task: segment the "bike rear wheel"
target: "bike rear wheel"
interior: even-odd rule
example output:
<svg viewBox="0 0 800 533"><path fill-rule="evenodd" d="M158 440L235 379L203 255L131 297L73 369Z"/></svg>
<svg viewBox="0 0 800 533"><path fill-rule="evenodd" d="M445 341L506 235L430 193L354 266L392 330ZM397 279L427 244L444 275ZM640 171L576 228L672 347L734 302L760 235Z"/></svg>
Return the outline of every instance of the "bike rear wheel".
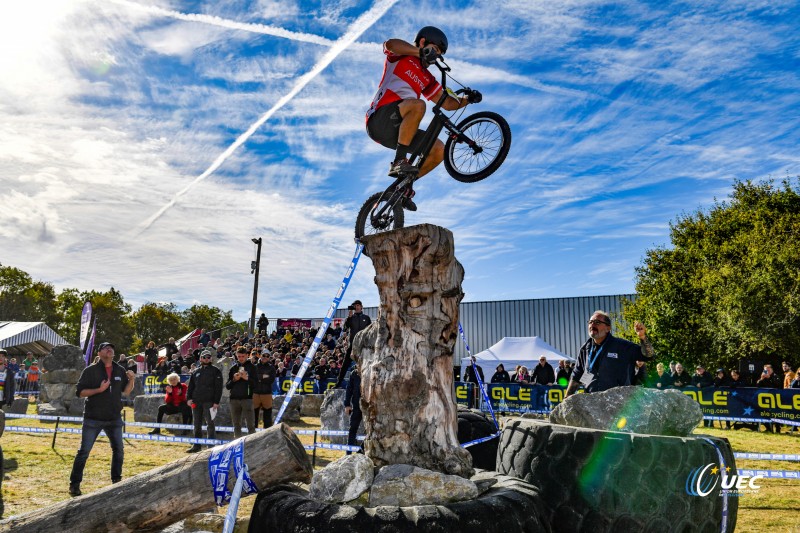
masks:
<svg viewBox="0 0 800 533"><path fill-rule="evenodd" d="M453 178L460 182L471 183L479 181L487 177L497 170L504 161L509 151L511 143L511 133L509 125L503 117L496 113L484 111L469 116L459 123L457 127L473 144L459 141L450 136L446 142L444 163L447 171Z"/></svg>
<svg viewBox="0 0 800 533"><path fill-rule="evenodd" d="M358 214L355 227L355 235L357 240L366 235L376 234L395 229L402 228L404 223L404 212L400 201L395 199L395 194L376 193L369 198L363 205ZM375 216L385 205L387 207L382 215ZM395 201L393 205L387 205L387 200Z"/></svg>

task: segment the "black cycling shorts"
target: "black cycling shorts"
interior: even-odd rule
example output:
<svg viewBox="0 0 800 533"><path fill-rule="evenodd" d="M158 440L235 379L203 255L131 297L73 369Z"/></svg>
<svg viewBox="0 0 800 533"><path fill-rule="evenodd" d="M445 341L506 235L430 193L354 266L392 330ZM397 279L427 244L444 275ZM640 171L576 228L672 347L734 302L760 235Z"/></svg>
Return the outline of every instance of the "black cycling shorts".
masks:
<svg viewBox="0 0 800 533"><path fill-rule="evenodd" d="M399 106L402 100L399 100L382 106L371 115L367 122L367 132L370 138L382 145L393 150L397 147L399 134L399 130L402 119L399 109ZM409 150L412 152L421 142L425 132L422 130L417 130Z"/></svg>

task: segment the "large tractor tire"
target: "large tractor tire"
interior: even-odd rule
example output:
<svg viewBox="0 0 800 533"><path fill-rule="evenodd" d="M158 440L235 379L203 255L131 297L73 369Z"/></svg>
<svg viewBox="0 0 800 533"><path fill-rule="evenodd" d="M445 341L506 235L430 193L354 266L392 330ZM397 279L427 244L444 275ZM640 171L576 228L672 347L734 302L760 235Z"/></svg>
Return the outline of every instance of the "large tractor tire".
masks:
<svg viewBox="0 0 800 533"><path fill-rule="evenodd" d="M557 425L533 420L512 419L507 422L500 437L497 470L502 474L518 477L538 487L548 509L547 520L556 532L573 532L638 531L705 532L734 531L739 500L732 496L720 496L720 482L708 496L702 497L687 494L687 479L694 469L713 463L719 466L721 461L735 473L736 469L733 453L727 439L711 437L671 437L614 432Z"/></svg>
<svg viewBox="0 0 800 533"><path fill-rule="evenodd" d="M459 409L458 414L458 431L457 436L460 444L464 444L485 437L495 434L497 430L493 422L483 415L464 409ZM485 442L468 447L467 449L471 454L474 468L489 470L495 470L495 466L498 446L498 437Z"/></svg>
<svg viewBox="0 0 800 533"><path fill-rule="evenodd" d="M288 533L358 533L426 533L455 531L465 533L549 532L550 528L543 519L545 511L538 491L527 483L492 472L483 472L474 478L493 478L498 481L491 489L474 500L442 505L432 505L408 507L382 506L371 508L356 506L321 503L309 498L306 491L292 485L280 485L260 492L254 506L249 524L248 533L271 533L277 531Z"/></svg>

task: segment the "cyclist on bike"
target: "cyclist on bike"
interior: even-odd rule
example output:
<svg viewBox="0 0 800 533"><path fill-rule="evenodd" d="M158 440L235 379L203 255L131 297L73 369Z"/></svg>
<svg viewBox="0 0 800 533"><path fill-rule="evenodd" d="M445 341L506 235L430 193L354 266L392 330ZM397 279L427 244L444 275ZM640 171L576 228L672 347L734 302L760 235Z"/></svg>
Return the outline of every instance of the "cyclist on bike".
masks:
<svg viewBox="0 0 800 533"><path fill-rule="evenodd" d="M369 137L380 144L396 151L395 157L390 166L389 176L423 176L441 163L444 157L444 145L441 140L437 140L420 169L409 163L408 154L414 150L425 133L418 128L426 110L426 105L419 95L437 103L442 94L442 87L427 69L441 55L446 53L448 46L447 36L440 29L427 25L417 33L414 44L398 39L389 39L384 44L385 63L383 75L377 92L366 115L366 126ZM482 96L478 91L470 91L460 98L449 94L442 107L451 111L459 109L471 103L481 102ZM402 206L411 211L416 211L416 206L412 200L414 192L409 184Z"/></svg>

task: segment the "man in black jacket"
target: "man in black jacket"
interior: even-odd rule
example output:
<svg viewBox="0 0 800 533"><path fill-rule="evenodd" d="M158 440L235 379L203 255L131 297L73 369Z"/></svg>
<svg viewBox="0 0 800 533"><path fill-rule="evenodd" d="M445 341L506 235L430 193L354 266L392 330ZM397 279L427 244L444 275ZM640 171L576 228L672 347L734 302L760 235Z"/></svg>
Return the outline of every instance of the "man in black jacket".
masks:
<svg viewBox="0 0 800 533"><path fill-rule="evenodd" d="M72 497L81 495L80 485L82 481L84 468L89 455L100 432L105 431L112 449L111 473L112 484L121 481L124 456L121 413L122 409L122 395L128 396L135 385L135 374L131 371L127 371L121 366L113 361L114 353L114 345L108 342L103 342L98 346L97 353L99 360L84 369L76 386L76 396L86 399L84 406L82 434L80 447L75 457L70 478L69 493Z"/></svg>
<svg viewBox="0 0 800 533"><path fill-rule="evenodd" d="M531 383L541 385L553 385L555 382L555 373L551 365L547 361L546 356L540 356L538 365L536 365L531 373Z"/></svg>
<svg viewBox="0 0 800 533"><path fill-rule="evenodd" d="M207 436L210 440L215 438L215 426L211 409L218 409L222 394L223 386L223 379L221 370L211 364L213 355L210 351L205 351L200 354L200 367L192 373L189 382L187 394L187 402L192 406L194 425L194 438L202 438L202 427L204 420L207 425ZM186 453L195 453L201 451L201 446L195 443Z"/></svg>
<svg viewBox="0 0 800 533"><path fill-rule="evenodd" d="M272 393L277 371L271 360L271 354L268 350L261 353L261 358L255 368L256 382L253 394L254 420L257 428L259 417L259 409L263 410L264 429L272 426L272 416L273 398Z"/></svg>
<svg viewBox="0 0 800 533"><path fill-rule="evenodd" d="M363 308L361 300L356 300L347 308L351 312L345 322L344 330L348 332L348 346L334 388L340 388L343 382L345 376L351 364L353 341L356 334L364 329L371 324L371 319L367 316L363 314Z"/></svg>
<svg viewBox="0 0 800 533"><path fill-rule="evenodd" d="M637 360L652 360L654 353L652 345L647 338L645 326L639 322L634 323L634 328L640 340L638 345L623 339L616 338L611 335L611 321L608 313L597 310L588 321L588 331L590 339L582 346L565 396L573 395L582 382L587 393L604 391L617 386L630 385L633 366Z"/></svg>
<svg viewBox="0 0 800 533"><path fill-rule="evenodd" d="M7 365L7 351L3 349L0 349L0 407L7 405L9 407L13 404L15 392L15 372Z"/></svg>
<svg viewBox="0 0 800 533"><path fill-rule="evenodd" d="M235 440L242 436L242 417L244 417L250 435L255 432L255 424L253 402L253 393L256 382L256 369L248 357L247 348L241 347L236 351L237 362L230 369L226 387L230 392L230 409Z"/></svg>

